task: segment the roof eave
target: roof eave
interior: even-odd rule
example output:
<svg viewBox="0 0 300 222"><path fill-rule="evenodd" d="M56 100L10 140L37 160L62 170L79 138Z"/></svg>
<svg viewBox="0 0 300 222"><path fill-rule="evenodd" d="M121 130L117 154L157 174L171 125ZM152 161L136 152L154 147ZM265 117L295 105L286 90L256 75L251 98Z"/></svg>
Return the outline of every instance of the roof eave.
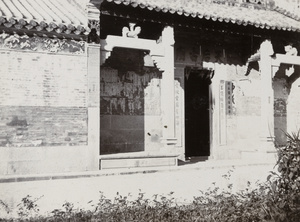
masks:
<svg viewBox="0 0 300 222"><path fill-rule="evenodd" d="M64 36L68 36L68 38L74 38L79 39L89 34L90 30L88 27L80 24L79 25L71 24L62 24L64 23L57 24L53 22L47 23L47 21L37 21L33 20L27 21L23 18L19 19L13 18L6 18L2 16L0 16L0 29L2 29L9 30L7 29L13 30L16 32L22 32L26 33L41 32L44 34L52 36L55 35Z"/></svg>

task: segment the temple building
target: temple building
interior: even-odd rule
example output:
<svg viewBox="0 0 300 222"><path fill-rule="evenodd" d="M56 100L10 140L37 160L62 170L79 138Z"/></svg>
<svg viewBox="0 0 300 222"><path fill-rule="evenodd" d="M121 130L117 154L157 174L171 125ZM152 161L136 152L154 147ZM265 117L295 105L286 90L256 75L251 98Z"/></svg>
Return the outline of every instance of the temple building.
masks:
<svg viewBox="0 0 300 222"><path fill-rule="evenodd" d="M286 132L298 132L300 125L300 61L300 2L292 0L262 0L44 0L3 0L0 4L0 58L1 62L0 77L0 175L10 175L90 171L120 168L172 166L194 159L201 161L236 160L254 161L274 158L276 147L286 144Z"/></svg>

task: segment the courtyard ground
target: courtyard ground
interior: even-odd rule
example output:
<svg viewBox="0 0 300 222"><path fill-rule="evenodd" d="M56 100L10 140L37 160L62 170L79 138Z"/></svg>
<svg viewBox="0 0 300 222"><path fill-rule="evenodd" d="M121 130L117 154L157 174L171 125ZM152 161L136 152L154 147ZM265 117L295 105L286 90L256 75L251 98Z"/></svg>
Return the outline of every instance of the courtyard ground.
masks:
<svg viewBox="0 0 300 222"><path fill-rule="evenodd" d="M108 198L113 199L117 193L135 199L140 192L145 193L145 198L152 198L155 194L167 195L171 192L175 192L171 195L176 199L178 203L187 203L193 200L193 197L200 195L200 190L204 191L215 185L216 186L225 189L229 184L233 184L233 192L247 187L248 181L254 186L256 181L265 181L270 171L274 171L275 159L253 159L248 161L242 160L235 160L217 161L211 160L204 162L192 161L172 167L156 167L146 168L124 169L104 170L92 172L67 173L51 175L5 176L0 176L0 199L11 208L15 210L8 215L0 206L0 215L4 217L16 215L17 206L23 197L30 195L33 199L40 198L36 203L42 215L55 209L62 209L62 204L67 201L73 203L75 207L89 209L100 198L100 190Z"/></svg>

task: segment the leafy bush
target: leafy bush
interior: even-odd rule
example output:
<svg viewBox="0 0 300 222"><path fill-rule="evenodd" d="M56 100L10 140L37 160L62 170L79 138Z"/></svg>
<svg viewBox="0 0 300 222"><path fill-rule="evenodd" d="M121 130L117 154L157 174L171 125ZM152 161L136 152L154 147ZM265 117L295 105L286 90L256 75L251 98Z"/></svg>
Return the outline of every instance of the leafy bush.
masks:
<svg viewBox="0 0 300 222"><path fill-rule="evenodd" d="M200 191L200 195L194 198L192 203L183 205L176 202L172 192L165 196L161 195L154 195L152 199L145 198L144 193L140 192L135 200L130 200L131 195L123 196L118 193L113 200L106 198L101 191L98 203L91 206L93 210L89 210L75 209L72 203L67 202L62 205L62 209L56 209L46 216L38 216L38 207L36 203L38 199L32 200L30 196L23 198L19 207L19 219L9 221L45 221L49 222L68 221L93 221L116 222L126 221L135 222L145 221L158 222L188 222L192 221L201 222L265 222L294 222L299 221L300 215L300 142L299 133L296 134L287 135L288 141L285 147L278 149L278 160L277 164L278 172L270 172L266 182L257 184L255 189L251 188L250 182L245 190L233 193L232 184L229 184L227 188L222 190L214 184L206 191ZM222 176L230 181L232 169L226 174ZM8 209L6 204L0 201L3 208Z"/></svg>
<svg viewBox="0 0 300 222"><path fill-rule="evenodd" d="M300 215L300 143L299 132L297 133L287 134L287 138L288 140L286 146L278 149L278 162L277 160L278 170L279 174L272 173L277 177L273 181L272 187L276 195L275 197L279 207L290 221L299 221Z"/></svg>

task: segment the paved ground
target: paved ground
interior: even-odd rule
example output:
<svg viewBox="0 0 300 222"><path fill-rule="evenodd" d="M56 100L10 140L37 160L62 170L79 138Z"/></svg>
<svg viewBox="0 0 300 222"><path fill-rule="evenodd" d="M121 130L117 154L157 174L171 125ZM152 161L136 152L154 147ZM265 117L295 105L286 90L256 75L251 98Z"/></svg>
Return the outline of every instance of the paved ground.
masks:
<svg viewBox="0 0 300 222"><path fill-rule="evenodd" d="M247 187L247 180L254 184L257 180L264 181L267 176L269 171L273 170L274 162L264 163L246 163L243 161L210 161L203 163L193 163L181 166L173 167L148 168L138 169L109 170L85 173L62 174L55 177L44 175L37 175L29 177L0 177L0 198L12 208L16 209L22 198L29 195L35 198L41 197L37 202L40 209L41 213L49 212L56 208L62 208L62 204L66 201L72 202L76 207L87 208L91 207L92 203L96 203L100 195L99 191L102 191L107 198L115 198L117 191L122 195L126 195L131 194L133 199L141 192L145 193L145 198L151 198L155 194L168 195L171 191L175 193L172 196L176 198L178 202L183 203L190 202L194 196L199 195L199 190L207 190L215 182L217 187L226 188L228 184L232 184L235 191ZM23 180L23 182L11 182L14 179ZM229 171L231 175L229 180L223 175L229 175ZM4 215L4 211L0 209L1 216ZM91 204L87 202L93 201Z"/></svg>

